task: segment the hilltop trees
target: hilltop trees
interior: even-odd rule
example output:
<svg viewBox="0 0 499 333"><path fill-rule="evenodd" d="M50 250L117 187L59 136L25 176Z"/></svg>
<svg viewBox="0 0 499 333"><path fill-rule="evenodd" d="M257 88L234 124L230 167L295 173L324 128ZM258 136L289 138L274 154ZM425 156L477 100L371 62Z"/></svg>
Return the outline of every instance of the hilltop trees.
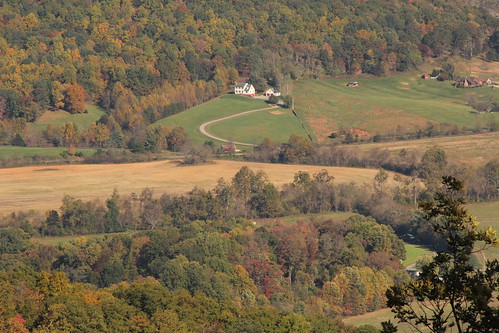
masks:
<svg viewBox="0 0 499 333"><path fill-rule="evenodd" d="M400 322L406 322L420 332L422 327L437 333L443 333L453 327L459 332L497 332L499 320L499 308L491 306L499 288L499 264L497 260L487 261L483 271L478 271L470 263L472 253L490 246L499 246L499 242L493 229L477 230L478 222L461 206L465 203L462 182L452 177L444 177L442 191L437 193L434 201L426 201L419 204L436 234L445 239L447 247L438 251L432 261L423 266L422 272L418 278L405 284L395 286L387 291L388 304Z"/></svg>

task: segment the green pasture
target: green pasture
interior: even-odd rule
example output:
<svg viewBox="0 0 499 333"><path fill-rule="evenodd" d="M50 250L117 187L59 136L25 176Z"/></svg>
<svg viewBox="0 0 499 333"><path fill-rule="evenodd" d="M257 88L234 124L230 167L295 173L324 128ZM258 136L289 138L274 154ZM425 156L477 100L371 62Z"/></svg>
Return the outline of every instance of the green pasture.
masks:
<svg viewBox="0 0 499 333"><path fill-rule="evenodd" d="M234 141L253 144L260 144L265 137L270 138L273 142L278 143L287 142L292 132L306 138L307 134L300 123L292 113L290 109L279 108L279 109L266 110L253 113L229 119L209 125L207 131L219 137Z"/></svg>
<svg viewBox="0 0 499 333"><path fill-rule="evenodd" d="M28 147L6 146L0 146L0 160L4 158L25 157L32 157L36 156L52 158L60 157L60 154L65 151L67 151L67 147L50 147L46 148L38 147ZM95 153L96 149L84 148L79 148L75 151L82 152L85 156L89 156Z"/></svg>
<svg viewBox="0 0 499 333"><path fill-rule="evenodd" d="M497 101L499 97L499 90L488 87L471 89L455 88L451 85L452 81L423 80L417 72L380 78L368 77L347 78L318 81L295 81L293 88L293 94L297 111L303 115L317 134L319 139L325 139L330 132L344 128L358 128L373 133L393 133L399 125L399 130L414 131L422 127L426 127L429 122L436 123L448 123L463 127L474 128L479 124L495 119L499 121L499 114L477 114L467 103L470 96L479 99L490 98ZM344 84L350 81L359 81L359 87L348 87Z"/></svg>
<svg viewBox="0 0 499 333"><path fill-rule="evenodd" d="M170 127L181 126L186 130L192 143L197 144L201 144L210 139L199 132L199 126L205 122L216 119L246 111L268 107L266 101L228 94L221 97L195 107L177 114L160 120L155 123ZM216 135L219 133L211 133Z"/></svg>
<svg viewBox="0 0 499 333"><path fill-rule="evenodd" d="M97 106L92 104L86 104L85 107L88 113L76 114L72 114L68 112L60 110L56 111L47 111L43 113L41 117L34 122L33 127L39 130L44 130L48 124L59 127L66 123L71 122L75 123L78 127L80 131L88 129L92 123L98 121L105 112Z"/></svg>

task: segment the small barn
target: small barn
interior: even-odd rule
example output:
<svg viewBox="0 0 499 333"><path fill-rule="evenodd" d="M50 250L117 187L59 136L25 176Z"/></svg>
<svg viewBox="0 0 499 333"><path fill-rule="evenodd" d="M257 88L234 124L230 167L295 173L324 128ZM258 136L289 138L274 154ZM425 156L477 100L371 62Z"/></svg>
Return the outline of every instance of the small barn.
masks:
<svg viewBox="0 0 499 333"><path fill-rule="evenodd" d="M273 96L277 96L275 97L281 96L281 95L280 91L276 88L271 88L267 89L264 93L264 95L268 97Z"/></svg>
<svg viewBox="0 0 499 333"><path fill-rule="evenodd" d="M237 150L236 145L232 144L227 144L229 145L223 145L220 147L223 153L235 153Z"/></svg>

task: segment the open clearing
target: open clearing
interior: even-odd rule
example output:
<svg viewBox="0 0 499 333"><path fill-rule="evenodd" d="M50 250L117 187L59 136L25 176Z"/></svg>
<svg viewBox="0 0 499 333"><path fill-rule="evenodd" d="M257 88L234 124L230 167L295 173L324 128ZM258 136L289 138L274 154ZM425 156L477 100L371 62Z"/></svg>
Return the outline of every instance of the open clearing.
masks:
<svg viewBox="0 0 499 333"><path fill-rule="evenodd" d="M346 128L358 128L374 134L392 133L396 130L414 132L418 129L426 127L429 123L445 123L454 124L460 127L474 128L478 125L482 126L489 122L499 120L499 114L477 114L467 103L471 96L480 100L489 98L497 101L499 97L499 90L488 87L484 87L476 89L461 89L455 88L450 84L454 81L440 82L436 80L424 80L420 78L420 73L413 72L379 78L375 77L362 77L325 80L305 81L295 81L293 89L297 112L302 115L312 128L319 142L327 142L327 137L331 132ZM347 87L344 83L355 80L359 82L359 87Z"/></svg>
<svg viewBox="0 0 499 333"><path fill-rule="evenodd" d="M98 121L105 112L102 109L95 105L90 104L86 104L85 108L89 113L76 114L72 114L68 112L60 110L56 111L46 111L31 125L35 128L39 130L45 130L48 124L59 127L66 123L71 122L75 123L78 127L80 131L88 129L92 123Z"/></svg>
<svg viewBox="0 0 499 333"><path fill-rule="evenodd" d="M295 172L304 171L314 174L323 169L328 170L329 174L334 176L336 183L354 182L359 183L371 183L378 170L374 169L311 166L307 165L288 165L227 161L216 161L211 164L192 166L181 166L172 161L157 161L153 162L130 164L79 165L57 165L0 169L0 215L20 210L44 210L58 208L65 194L85 200L105 199L109 197L115 188L122 194L140 193L144 188L150 188L157 194L165 193L178 194L186 193L196 186L207 189L213 188L219 178L231 179L240 168L245 165L254 171L261 170L266 172L271 182L278 186L292 182Z"/></svg>

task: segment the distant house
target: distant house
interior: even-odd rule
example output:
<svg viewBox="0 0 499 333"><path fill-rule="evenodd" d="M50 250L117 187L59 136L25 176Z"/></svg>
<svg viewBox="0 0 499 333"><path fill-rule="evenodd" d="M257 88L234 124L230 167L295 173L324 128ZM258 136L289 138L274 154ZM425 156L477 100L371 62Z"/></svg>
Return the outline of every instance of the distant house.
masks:
<svg viewBox="0 0 499 333"><path fill-rule="evenodd" d="M490 78L485 78L469 77L466 77L462 78L458 78L454 84L455 87L468 88L472 88L481 87L484 85L488 85L488 86L492 85L492 82Z"/></svg>
<svg viewBox="0 0 499 333"><path fill-rule="evenodd" d="M281 94L279 90L275 88L271 88L267 89L264 93L264 95L268 97L273 96L281 96Z"/></svg>
<svg viewBox="0 0 499 333"><path fill-rule="evenodd" d="M349 82L345 85L348 87L358 87L359 85L359 83L357 82Z"/></svg>
<svg viewBox="0 0 499 333"><path fill-rule="evenodd" d="M234 89L234 93L237 95L241 95L250 96L252 97L256 95L255 89L253 85L246 83L239 83L235 85Z"/></svg>
<svg viewBox="0 0 499 333"><path fill-rule="evenodd" d="M237 149L235 145L234 144L231 144L227 145L223 145L221 146L221 150L225 153L233 153L237 151Z"/></svg>

